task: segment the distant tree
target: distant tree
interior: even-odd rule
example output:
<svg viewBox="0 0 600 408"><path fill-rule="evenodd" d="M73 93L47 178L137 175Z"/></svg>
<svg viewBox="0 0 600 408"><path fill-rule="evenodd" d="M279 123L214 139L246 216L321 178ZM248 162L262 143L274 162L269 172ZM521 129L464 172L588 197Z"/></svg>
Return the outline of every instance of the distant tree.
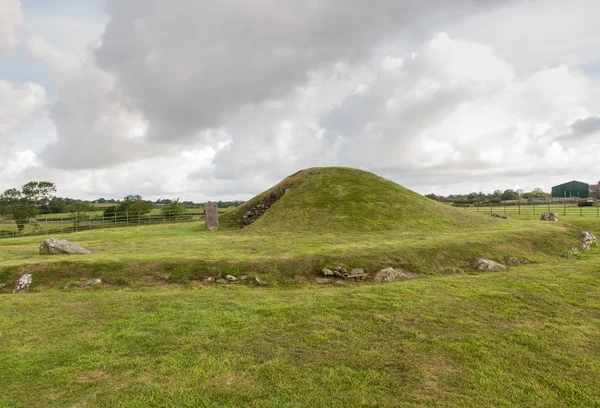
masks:
<svg viewBox="0 0 600 408"><path fill-rule="evenodd" d="M79 200L66 206L65 210L69 212L78 218L88 213L96 210L96 207L89 202Z"/></svg>
<svg viewBox="0 0 600 408"><path fill-rule="evenodd" d="M118 206L112 206L104 210L104 217L109 217L113 216L118 213L126 213L132 216L136 216L148 214L152 210L153 206L152 202L147 200L143 200L141 196L137 195L127 195L123 200Z"/></svg>
<svg viewBox="0 0 600 408"><path fill-rule="evenodd" d="M429 198L430 199L435 201L439 201L437 196L434 194L433 193L425 195L425 197ZM220 206L219 206L220 208L222 207Z"/></svg>
<svg viewBox="0 0 600 408"><path fill-rule="evenodd" d="M509 200L518 200L519 196L519 194L515 191L511 189L508 189L504 191L501 196L502 200L506 201Z"/></svg>
<svg viewBox="0 0 600 408"><path fill-rule="evenodd" d="M0 214L13 219L17 225L18 231L22 232L29 220L39 214L38 206L43 205L48 206L56 190L54 183L42 181L32 181L22 186L21 190L14 188L5 191L0 197Z"/></svg>
<svg viewBox="0 0 600 408"><path fill-rule="evenodd" d="M50 200L49 207L49 213L55 214L62 213L66 212L66 208L67 204L63 198L58 197L54 197Z"/></svg>
<svg viewBox="0 0 600 408"><path fill-rule="evenodd" d="M95 202L99 204L103 204L107 203L107 200L104 198L100 198L95 201Z"/></svg>
<svg viewBox="0 0 600 408"><path fill-rule="evenodd" d="M187 212L187 208L183 205L177 201L170 204L166 205L161 208L161 214L167 218L170 219L180 218L184 214Z"/></svg>

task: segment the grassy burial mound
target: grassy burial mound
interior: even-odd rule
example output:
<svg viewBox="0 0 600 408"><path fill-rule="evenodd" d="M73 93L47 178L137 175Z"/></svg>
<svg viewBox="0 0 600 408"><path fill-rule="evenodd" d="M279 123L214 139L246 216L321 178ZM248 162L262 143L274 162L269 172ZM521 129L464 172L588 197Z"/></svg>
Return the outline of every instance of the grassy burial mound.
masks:
<svg viewBox="0 0 600 408"><path fill-rule="evenodd" d="M288 177L278 184L247 202L236 210L221 217L222 225L230 227L247 226L248 231L259 233L270 232L295 232L338 233L416 230L437 230L449 227L471 227L492 222L486 218L435 202L382 177L360 170L348 168L330 167L332 168L314 168L303 170Z"/></svg>

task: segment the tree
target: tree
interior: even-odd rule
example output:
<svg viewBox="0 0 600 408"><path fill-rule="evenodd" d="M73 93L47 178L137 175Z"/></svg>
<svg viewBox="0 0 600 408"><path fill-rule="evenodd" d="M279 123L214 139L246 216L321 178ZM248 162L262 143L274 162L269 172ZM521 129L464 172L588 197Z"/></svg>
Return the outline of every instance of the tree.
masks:
<svg viewBox="0 0 600 408"><path fill-rule="evenodd" d="M171 204L166 205L161 208L161 214L169 219L179 218L187 212L187 208L183 205L177 201L176 201Z"/></svg>
<svg viewBox="0 0 600 408"><path fill-rule="evenodd" d="M424 196L432 200L437 201L438 201L438 197L435 194L431 193L432 194L428 194ZM219 207L221 208L220 205Z"/></svg>
<svg viewBox="0 0 600 408"><path fill-rule="evenodd" d="M143 200L141 196L137 195L127 195L123 200L118 206L114 206L107 208L104 212L104 217L110 217L115 216L116 213L127 213L131 216L137 216L147 214L152 210L153 206L152 202L147 200Z"/></svg>
<svg viewBox="0 0 600 408"><path fill-rule="evenodd" d="M501 197L503 201L512 200L518 200L519 196L519 194L515 191L511 189L508 189L503 192Z"/></svg>
<svg viewBox="0 0 600 408"><path fill-rule="evenodd" d="M76 216L78 218L82 215L96 210L96 207L92 204L86 201L79 200L66 206L65 210Z"/></svg>
<svg viewBox="0 0 600 408"><path fill-rule="evenodd" d="M6 190L0 197L0 214L8 217L14 220L17 225L18 231L22 232L29 220L39 214L38 206L43 205L48 206L56 190L54 183L42 181L32 181L22 186L21 190L14 188Z"/></svg>

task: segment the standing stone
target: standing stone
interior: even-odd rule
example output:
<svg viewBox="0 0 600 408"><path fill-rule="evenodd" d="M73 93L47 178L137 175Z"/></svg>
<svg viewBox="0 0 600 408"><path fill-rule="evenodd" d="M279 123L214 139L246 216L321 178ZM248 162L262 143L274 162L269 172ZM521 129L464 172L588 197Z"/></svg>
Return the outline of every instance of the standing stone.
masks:
<svg viewBox="0 0 600 408"><path fill-rule="evenodd" d="M23 292L28 292L30 286L32 282L32 275L30 274L24 274L17 282L15 287L13 291L13 293Z"/></svg>
<svg viewBox="0 0 600 408"><path fill-rule="evenodd" d="M218 208L217 203L209 202L204 206L205 222L205 230L210 231L214 231L218 230L219 226L218 215Z"/></svg>

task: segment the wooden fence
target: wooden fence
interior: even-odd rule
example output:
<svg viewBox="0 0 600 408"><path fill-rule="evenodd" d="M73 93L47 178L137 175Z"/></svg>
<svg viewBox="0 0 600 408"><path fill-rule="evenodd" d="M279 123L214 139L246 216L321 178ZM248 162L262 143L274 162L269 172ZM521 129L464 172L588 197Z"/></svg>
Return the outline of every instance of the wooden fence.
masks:
<svg viewBox="0 0 600 408"><path fill-rule="evenodd" d="M190 222L203 220L204 216L202 212L187 212L180 214L153 214L131 213L117 213L109 215L76 215L69 217L59 217L55 218L47 217L27 220L23 225L20 231L16 221L0 221L0 239L5 238L15 238L29 236L39 236L77 232L109 228L117 228L150 225L173 223Z"/></svg>

